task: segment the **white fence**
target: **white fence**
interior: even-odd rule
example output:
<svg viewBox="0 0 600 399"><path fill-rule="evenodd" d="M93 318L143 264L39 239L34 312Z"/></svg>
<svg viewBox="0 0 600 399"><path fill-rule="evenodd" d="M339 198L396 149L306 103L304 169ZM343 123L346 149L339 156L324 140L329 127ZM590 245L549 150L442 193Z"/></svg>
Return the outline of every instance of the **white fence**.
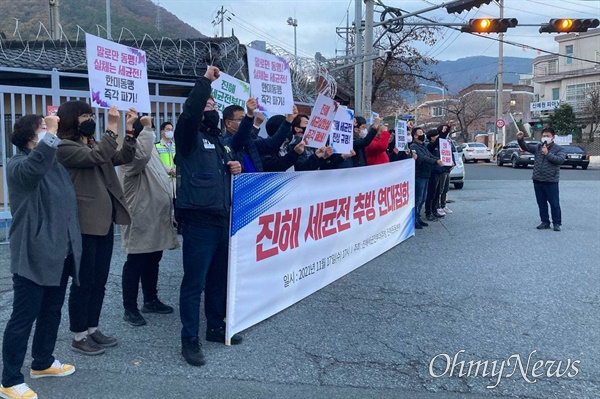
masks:
<svg viewBox="0 0 600 399"><path fill-rule="evenodd" d="M16 148L11 144L10 139L14 123L21 117L28 114L36 114L45 115L47 106L60 104L66 101L79 100L90 103L89 92L86 74L60 72L56 70L49 71L9 68L2 68L0 79L0 133L1 142L0 164L2 185L0 213L0 231L4 230L4 243L8 242L8 235L11 218L6 181L6 164L8 159L16 153ZM189 90L193 86L193 82L182 82L150 79L149 84L152 115L157 130L161 123L168 121L175 123L180 114ZM103 109L95 108L97 124L97 136L103 131L107 123L107 115ZM122 114L122 125L126 116Z"/></svg>

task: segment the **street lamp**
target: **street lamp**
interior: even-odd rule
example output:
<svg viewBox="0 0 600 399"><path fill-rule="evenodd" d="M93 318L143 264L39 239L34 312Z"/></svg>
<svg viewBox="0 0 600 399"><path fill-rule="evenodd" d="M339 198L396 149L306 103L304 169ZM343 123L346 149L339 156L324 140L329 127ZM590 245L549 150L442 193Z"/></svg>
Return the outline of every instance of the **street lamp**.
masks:
<svg viewBox="0 0 600 399"><path fill-rule="evenodd" d="M298 23L297 19L290 17L287 20L287 24L294 27L294 56L297 57L297 47L296 30Z"/></svg>

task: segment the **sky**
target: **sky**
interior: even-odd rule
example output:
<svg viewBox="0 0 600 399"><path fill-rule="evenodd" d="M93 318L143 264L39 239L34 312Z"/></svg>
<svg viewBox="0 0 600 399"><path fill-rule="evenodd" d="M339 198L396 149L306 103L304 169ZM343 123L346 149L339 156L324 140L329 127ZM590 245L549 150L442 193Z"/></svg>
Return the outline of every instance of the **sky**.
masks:
<svg viewBox="0 0 600 399"><path fill-rule="evenodd" d="M207 36L220 35L220 25L214 28L212 22L215 18L217 10L224 6L227 17L225 21L225 36L230 36L233 28L242 45L258 39L283 48L293 54L294 48L294 28L286 23L289 16L297 20L297 42L298 56L313 57L317 51L327 58L335 57L337 49L339 56L345 47L345 40L336 35L336 27L345 27L347 11L351 24L354 19L355 0L263 0L259 1L237 0L206 1L192 0L152 0ZM597 18L600 14L600 0L504 0L504 18L517 18L520 24L539 24L548 22L552 18ZM498 56L498 42L447 28L441 28L436 46L416 45L422 53L440 60L451 60L471 56ZM504 40L528 45L548 51L558 52L558 44L554 41L555 34L540 34L537 27L520 26L508 30ZM493 2L491 4L457 14L448 14L444 8L420 14L425 17L446 23L462 23L472 18L499 17L499 5ZM387 6L401 8L409 12L415 12L449 1L437 0L381 0ZM504 45L504 55L533 58L544 53L518 46ZM380 14L376 12L374 20L379 21ZM498 38L496 34L483 35Z"/></svg>

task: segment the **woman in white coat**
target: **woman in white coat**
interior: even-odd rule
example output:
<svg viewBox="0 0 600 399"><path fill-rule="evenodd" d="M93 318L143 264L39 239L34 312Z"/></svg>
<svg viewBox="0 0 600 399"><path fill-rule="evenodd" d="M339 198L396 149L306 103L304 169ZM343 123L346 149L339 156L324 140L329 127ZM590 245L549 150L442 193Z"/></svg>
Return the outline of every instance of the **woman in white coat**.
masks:
<svg viewBox="0 0 600 399"><path fill-rule="evenodd" d="M127 131L133 130L137 139L135 157L133 162L119 167L119 174L123 187L124 194L132 216L131 224L124 227L122 240L123 250L127 255L127 259L123 267L122 282L124 313L124 320L134 326L141 326L147 323L138 310L137 301L139 286L141 280L144 302L141 311L145 313L158 313L165 314L173 312L173 308L161 302L157 295L157 287L160 261L164 250L179 248L174 221L173 192L158 153L154 145L155 135L150 117L146 116L139 119L135 110L131 108L127 113Z"/></svg>

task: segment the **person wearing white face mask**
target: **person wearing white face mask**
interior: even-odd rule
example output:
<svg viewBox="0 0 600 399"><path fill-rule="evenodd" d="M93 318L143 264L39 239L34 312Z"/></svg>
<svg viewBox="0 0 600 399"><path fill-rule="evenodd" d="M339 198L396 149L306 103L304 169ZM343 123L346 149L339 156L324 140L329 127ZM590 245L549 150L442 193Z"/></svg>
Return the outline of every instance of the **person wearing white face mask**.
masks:
<svg viewBox="0 0 600 399"><path fill-rule="evenodd" d="M380 119L376 117L370 131L367 130L367 123L366 119L360 116L356 116L354 119L354 127L353 148L356 155L352 157L352 162L354 167L366 166L367 164L365 152L365 148L371 143L377 134L377 130L379 126Z"/></svg>
<svg viewBox="0 0 600 399"><path fill-rule="evenodd" d="M537 226L537 230L550 229L550 217L548 211L548 203L550 206L554 231L561 231L562 220L559 199L559 182L560 166L564 163L566 156L566 152L561 146L554 143L555 130L549 127L542 129L542 144L529 144L524 141L524 133L520 131L517 134L518 143L521 149L529 152L535 155L533 172L532 176L536 198L539 209L541 224Z"/></svg>
<svg viewBox="0 0 600 399"><path fill-rule="evenodd" d="M170 185L173 196L173 202L176 203L176 167L175 162L176 150L176 146L173 140L174 136L174 128L172 123L168 121L165 122L160 125L160 132L161 138L159 142L155 143L156 150L157 150L161 161L169 178ZM180 228L178 228L178 234L180 234Z"/></svg>

